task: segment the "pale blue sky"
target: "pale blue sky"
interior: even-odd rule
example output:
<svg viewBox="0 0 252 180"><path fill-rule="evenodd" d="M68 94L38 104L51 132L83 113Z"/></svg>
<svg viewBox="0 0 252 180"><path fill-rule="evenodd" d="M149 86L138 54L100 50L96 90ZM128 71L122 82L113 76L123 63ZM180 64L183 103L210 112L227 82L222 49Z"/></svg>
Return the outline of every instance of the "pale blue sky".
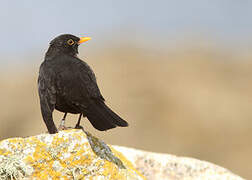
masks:
<svg viewBox="0 0 252 180"><path fill-rule="evenodd" d="M93 37L93 43L91 47L95 48L108 43L110 39L117 38L127 39L132 42L142 41L150 46L158 47L164 46L167 41L178 38L182 39L189 34L198 35L200 37L216 39L224 44L242 47L246 48L251 41L252 27L252 1L246 0L239 1L237 0L180 0L176 1L160 0L129 0L125 1L113 0L100 1L94 0L87 1L83 0L66 1L60 0L49 1L49 0L38 1L30 0L2 0L0 8L0 19L1 25L0 31L1 35L0 52L0 57L7 57L15 59L19 56L24 55L28 56L32 52L37 52L44 51L47 47L49 41L58 34L65 33L72 33L78 35L88 35Z"/></svg>

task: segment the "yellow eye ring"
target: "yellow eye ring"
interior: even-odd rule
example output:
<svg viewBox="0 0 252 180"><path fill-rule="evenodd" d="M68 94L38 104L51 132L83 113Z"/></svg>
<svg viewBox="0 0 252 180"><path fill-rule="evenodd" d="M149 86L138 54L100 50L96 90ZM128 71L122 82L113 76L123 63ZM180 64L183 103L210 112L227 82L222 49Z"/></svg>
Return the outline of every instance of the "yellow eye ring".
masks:
<svg viewBox="0 0 252 180"><path fill-rule="evenodd" d="M70 38L67 42L67 44L71 46L72 45L74 44L74 41L71 39Z"/></svg>

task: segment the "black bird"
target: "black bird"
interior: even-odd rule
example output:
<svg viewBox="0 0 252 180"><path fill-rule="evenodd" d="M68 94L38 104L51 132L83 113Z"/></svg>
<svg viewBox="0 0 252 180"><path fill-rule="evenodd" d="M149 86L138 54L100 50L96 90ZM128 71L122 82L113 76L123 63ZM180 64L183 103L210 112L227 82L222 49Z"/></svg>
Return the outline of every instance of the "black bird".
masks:
<svg viewBox="0 0 252 180"><path fill-rule="evenodd" d="M64 34L57 37L50 42L50 46L45 55L45 57L40 67L38 81L38 88L40 100L41 114L50 134L58 132L53 120L52 114L55 109L65 113L60 125L64 128L64 124L67 113L80 114L79 119L76 125L76 128L80 127L80 121L82 116L87 118L95 128L102 131L117 127L118 126L124 127L128 126L128 123L111 110L106 104L97 84L95 75L89 65L77 57L79 44L92 39L88 37L82 37L80 38L70 34Z"/></svg>

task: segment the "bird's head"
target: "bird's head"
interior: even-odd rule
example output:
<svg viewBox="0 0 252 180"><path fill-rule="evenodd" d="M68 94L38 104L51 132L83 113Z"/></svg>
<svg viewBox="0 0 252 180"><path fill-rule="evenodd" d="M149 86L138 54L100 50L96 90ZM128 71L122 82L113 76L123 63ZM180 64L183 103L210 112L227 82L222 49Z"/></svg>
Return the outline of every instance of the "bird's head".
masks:
<svg viewBox="0 0 252 180"><path fill-rule="evenodd" d="M91 39L90 37L77 37L73 35L69 34L65 34L58 36L55 38L50 42L50 46L47 53L51 52L52 53L62 53L70 55L75 56L78 54L78 46L82 43L87 41Z"/></svg>

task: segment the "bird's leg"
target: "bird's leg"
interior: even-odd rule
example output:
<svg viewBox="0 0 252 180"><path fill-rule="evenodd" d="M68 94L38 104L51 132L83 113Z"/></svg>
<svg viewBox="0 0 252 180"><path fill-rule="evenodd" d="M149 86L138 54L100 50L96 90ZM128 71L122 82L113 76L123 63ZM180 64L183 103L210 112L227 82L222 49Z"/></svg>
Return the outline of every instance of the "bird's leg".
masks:
<svg viewBox="0 0 252 180"><path fill-rule="evenodd" d="M75 127L75 129L83 129L83 128L80 124L81 119L82 115L82 113L80 113L78 121Z"/></svg>
<svg viewBox="0 0 252 180"><path fill-rule="evenodd" d="M60 130L64 130L68 128L66 127L65 126L65 119L67 115L67 113L65 113L61 121L60 125L58 129Z"/></svg>

